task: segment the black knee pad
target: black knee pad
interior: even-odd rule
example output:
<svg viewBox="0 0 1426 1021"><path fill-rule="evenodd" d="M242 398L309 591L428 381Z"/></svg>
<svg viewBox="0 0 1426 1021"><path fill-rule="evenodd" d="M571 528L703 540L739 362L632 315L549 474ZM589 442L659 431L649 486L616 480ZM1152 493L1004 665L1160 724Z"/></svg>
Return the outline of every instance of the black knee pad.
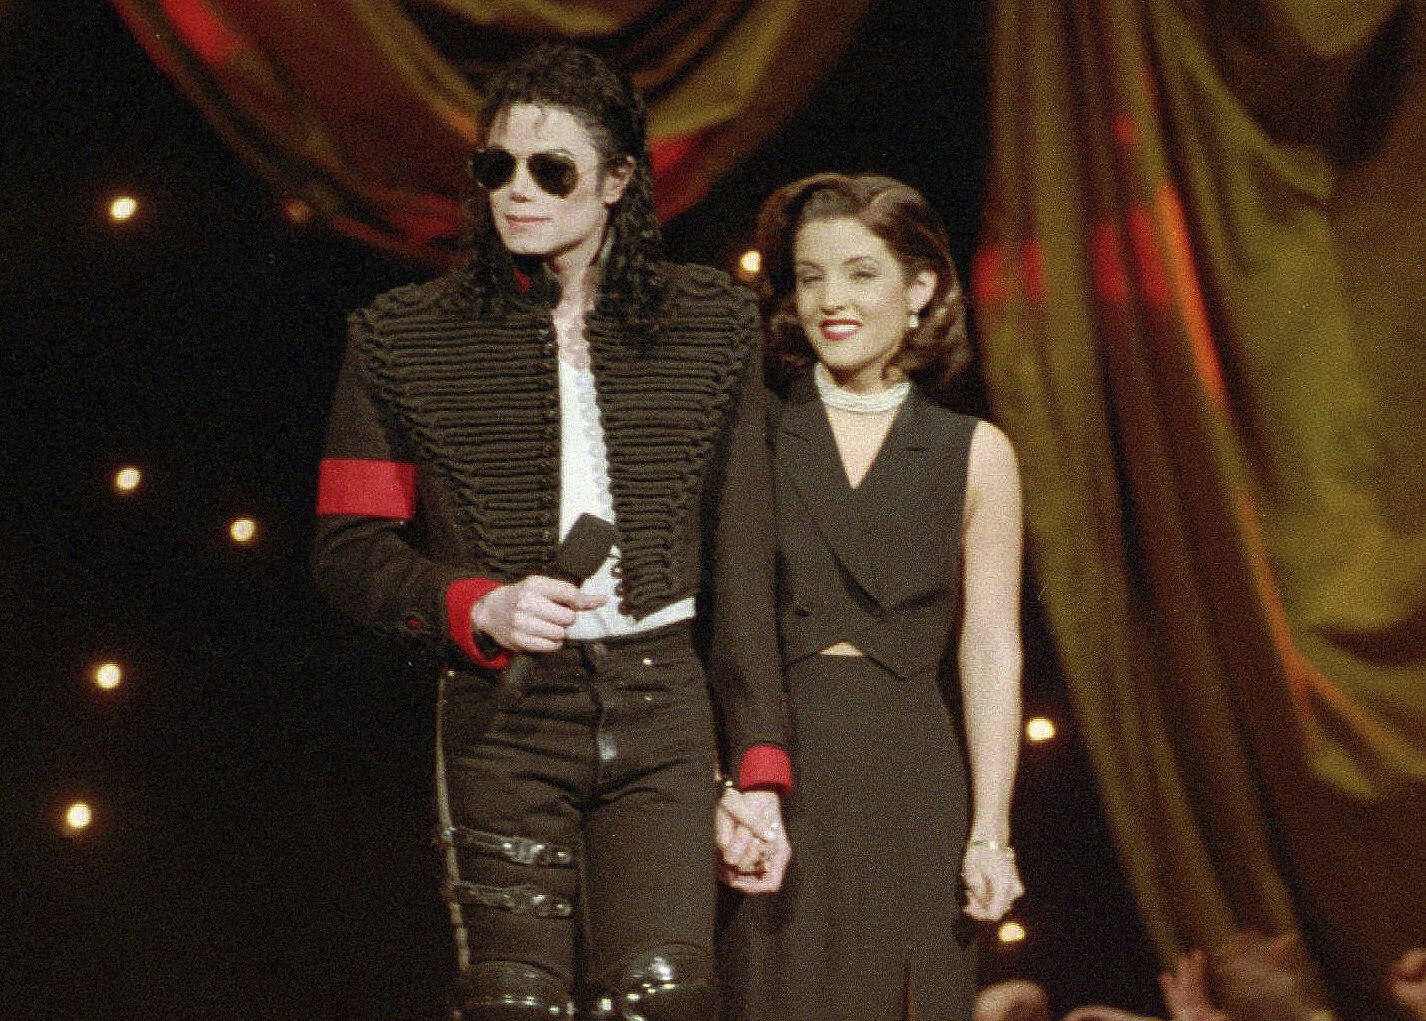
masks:
<svg viewBox="0 0 1426 1021"><path fill-rule="evenodd" d="M597 998L590 1015L592 1021L714 1021L717 1004L716 983L712 961L708 954L694 947L674 945L654 948L634 959L621 973L613 988Z"/></svg>
<svg viewBox="0 0 1426 1021"><path fill-rule="evenodd" d="M573 1017L573 1005L564 983L547 970L523 962L503 961L481 961L473 964L462 972L456 984L454 1017L460 1021L570 1021Z"/></svg>

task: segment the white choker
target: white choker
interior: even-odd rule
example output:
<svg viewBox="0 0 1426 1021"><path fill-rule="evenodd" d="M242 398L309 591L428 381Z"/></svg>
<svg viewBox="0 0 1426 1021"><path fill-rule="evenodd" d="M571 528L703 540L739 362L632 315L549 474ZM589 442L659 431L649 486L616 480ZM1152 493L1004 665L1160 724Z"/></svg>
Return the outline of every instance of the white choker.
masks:
<svg viewBox="0 0 1426 1021"><path fill-rule="evenodd" d="M825 406L852 413L863 414L883 414L898 409L910 391L910 381L905 379L884 390L865 394L848 390L837 385L824 365L819 362L813 368L813 378L820 397Z"/></svg>

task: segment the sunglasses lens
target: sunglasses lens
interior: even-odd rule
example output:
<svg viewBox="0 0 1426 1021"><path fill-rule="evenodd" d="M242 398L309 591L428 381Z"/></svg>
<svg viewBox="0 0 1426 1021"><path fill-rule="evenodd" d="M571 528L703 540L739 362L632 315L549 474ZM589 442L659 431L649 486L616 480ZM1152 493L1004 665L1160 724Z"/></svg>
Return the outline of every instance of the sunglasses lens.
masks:
<svg viewBox="0 0 1426 1021"><path fill-rule="evenodd" d="M508 151L501 148L492 147L479 150L471 157L470 166L472 178L486 190L495 190L506 184L513 176L516 165L515 157Z"/></svg>
<svg viewBox="0 0 1426 1021"><path fill-rule="evenodd" d="M578 168L573 160L560 154L552 153L535 153L529 157L529 171L534 180L543 190L556 197L568 196L574 189L578 180Z"/></svg>
<svg viewBox="0 0 1426 1021"><path fill-rule="evenodd" d="M564 197L573 191L578 181L579 173L577 165L571 158L559 153L541 152L528 157L529 173L539 187L553 196ZM494 191L508 184L516 172L517 158L507 150L499 147L488 147L475 152L470 161L470 171L474 180L486 190Z"/></svg>

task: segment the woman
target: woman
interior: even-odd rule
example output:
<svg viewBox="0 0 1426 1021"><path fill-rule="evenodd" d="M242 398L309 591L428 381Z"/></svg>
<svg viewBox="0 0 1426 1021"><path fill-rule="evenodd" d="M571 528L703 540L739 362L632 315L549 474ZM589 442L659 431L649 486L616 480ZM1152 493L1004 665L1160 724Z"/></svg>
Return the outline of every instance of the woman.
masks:
<svg viewBox="0 0 1426 1021"><path fill-rule="evenodd" d="M783 806L794 856L777 895L741 899L724 934L724 1014L746 1021L885 1021L908 1018L969 1018L975 963L962 913L981 921L999 919L1022 890L1009 841L1009 812L1019 733L1020 500L1014 452L1001 430L931 403L930 394L969 360L963 299L939 218L915 190L885 177L823 174L791 184L771 196L759 216L760 294L767 332L769 371L785 397L771 424L778 525L778 612L798 780ZM786 838L730 790L720 804L719 835L723 879L743 889L784 853Z"/></svg>

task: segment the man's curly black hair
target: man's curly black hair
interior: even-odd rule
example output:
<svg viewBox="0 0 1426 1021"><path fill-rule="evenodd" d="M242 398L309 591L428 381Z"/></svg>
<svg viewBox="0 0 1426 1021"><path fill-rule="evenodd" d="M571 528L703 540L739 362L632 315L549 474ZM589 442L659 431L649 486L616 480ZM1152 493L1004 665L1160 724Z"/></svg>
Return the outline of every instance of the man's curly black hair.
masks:
<svg viewBox="0 0 1426 1021"><path fill-rule="evenodd" d="M601 275L599 311L620 320L638 342L656 337L658 310L664 296L663 274L654 273L654 264L663 257L662 230L653 210L651 161L647 150L645 104L628 79L590 51L565 43L542 43L497 71L486 85L486 100L478 117L478 137L484 139L500 114L518 103L565 109L587 129L605 167L622 156L633 160L633 175L608 220L611 237ZM466 270L480 294L497 302L510 276L512 258L492 224L487 196L478 188L466 207L470 226L470 251Z"/></svg>

